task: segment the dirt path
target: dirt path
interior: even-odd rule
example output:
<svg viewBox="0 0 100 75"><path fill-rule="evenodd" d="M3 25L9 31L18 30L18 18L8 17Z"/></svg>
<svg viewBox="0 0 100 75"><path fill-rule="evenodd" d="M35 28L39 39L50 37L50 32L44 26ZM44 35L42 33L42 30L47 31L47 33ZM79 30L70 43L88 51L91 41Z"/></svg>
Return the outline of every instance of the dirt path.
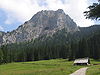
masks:
<svg viewBox="0 0 100 75"><path fill-rule="evenodd" d="M71 74L69 75L85 75L86 71L88 67L84 67L86 68L82 68L78 70Z"/></svg>

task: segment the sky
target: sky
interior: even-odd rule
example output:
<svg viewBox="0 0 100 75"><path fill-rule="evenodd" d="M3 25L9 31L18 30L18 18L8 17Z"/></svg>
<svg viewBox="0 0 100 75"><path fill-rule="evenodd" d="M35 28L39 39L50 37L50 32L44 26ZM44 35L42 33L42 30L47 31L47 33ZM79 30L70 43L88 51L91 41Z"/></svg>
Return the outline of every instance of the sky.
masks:
<svg viewBox="0 0 100 75"><path fill-rule="evenodd" d="M44 10L52 10L63 9L65 13L69 15L76 23L77 25L81 27L85 27L90 26L96 24L100 24L99 22L93 21L89 19L86 19L83 13L84 11L88 10L87 7L92 4L92 3L96 1L97 0L0 0L0 31L5 31L5 32L14 30L15 29L20 25L24 23L24 22L30 20L28 19L32 19L30 18L39 11Z"/></svg>

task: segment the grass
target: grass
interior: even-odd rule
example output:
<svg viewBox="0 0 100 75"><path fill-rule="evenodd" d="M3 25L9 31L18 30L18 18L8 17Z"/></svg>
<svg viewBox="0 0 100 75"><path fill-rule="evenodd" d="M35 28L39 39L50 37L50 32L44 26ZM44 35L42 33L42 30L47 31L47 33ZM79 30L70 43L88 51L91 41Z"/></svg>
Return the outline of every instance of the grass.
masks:
<svg viewBox="0 0 100 75"><path fill-rule="evenodd" d="M73 62L72 61L68 61L65 59L53 59L51 60L46 60L40 61L26 62L12 63L1 65L0 66L0 75L68 75L72 73L78 69L84 66L73 66Z"/></svg>
<svg viewBox="0 0 100 75"><path fill-rule="evenodd" d="M91 60L92 64L93 64L95 65L91 65L88 69L86 75L100 75L100 60L96 61L98 60L92 60L94 59Z"/></svg>
<svg viewBox="0 0 100 75"><path fill-rule="evenodd" d="M73 66L73 61L69 61L66 59L54 59L50 60L44 60L40 61L26 62L11 63L8 64L0 65L0 75L68 75L72 73L78 69L82 67L86 67L84 66ZM100 65L90 65L87 71L87 74L85 75L100 75ZM91 64L100 64L100 61L97 61L92 59L91 62Z"/></svg>

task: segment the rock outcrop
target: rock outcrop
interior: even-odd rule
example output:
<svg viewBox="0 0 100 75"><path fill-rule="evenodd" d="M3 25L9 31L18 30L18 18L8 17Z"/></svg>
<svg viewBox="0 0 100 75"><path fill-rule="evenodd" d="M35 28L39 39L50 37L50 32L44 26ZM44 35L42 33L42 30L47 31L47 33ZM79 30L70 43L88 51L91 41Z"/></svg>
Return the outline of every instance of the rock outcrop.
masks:
<svg viewBox="0 0 100 75"><path fill-rule="evenodd" d="M79 30L75 22L67 15L66 15L62 9L58 9L57 11L50 10L46 11L48 10L41 11L35 14L30 20L26 22L22 25L17 28L18 29L11 31L13 32L6 33L3 37L3 44L13 43L18 42L22 42L34 40L36 38L43 36L51 36L57 32L58 30L62 30L64 27L66 30L66 32L72 32L72 33L77 31Z"/></svg>

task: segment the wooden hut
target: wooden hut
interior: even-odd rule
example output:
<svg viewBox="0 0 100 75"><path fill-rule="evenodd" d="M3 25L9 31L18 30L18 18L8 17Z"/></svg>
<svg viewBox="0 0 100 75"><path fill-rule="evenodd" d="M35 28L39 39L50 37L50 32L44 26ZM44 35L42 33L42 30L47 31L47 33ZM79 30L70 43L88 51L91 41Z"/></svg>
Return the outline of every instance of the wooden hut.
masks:
<svg viewBox="0 0 100 75"><path fill-rule="evenodd" d="M89 58L78 58L80 59L75 59L74 64L75 65L89 65L90 63L90 62Z"/></svg>

